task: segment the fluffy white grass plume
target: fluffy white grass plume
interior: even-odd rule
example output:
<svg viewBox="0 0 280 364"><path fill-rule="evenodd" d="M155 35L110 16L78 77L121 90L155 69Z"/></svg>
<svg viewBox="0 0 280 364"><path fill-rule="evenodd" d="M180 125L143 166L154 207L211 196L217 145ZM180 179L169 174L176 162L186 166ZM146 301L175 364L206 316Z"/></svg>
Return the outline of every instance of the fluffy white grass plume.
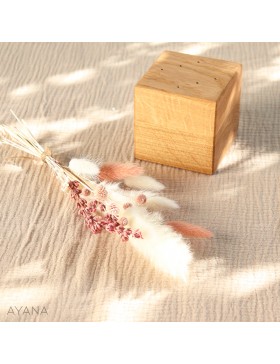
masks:
<svg viewBox="0 0 280 364"><path fill-rule="evenodd" d="M153 210L161 211L171 209L178 209L179 207L179 205L175 201L170 199L163 196L153 196L148 199L146 204L148 208L152 209Z"/></svg>
<svg viewBox="0 0 280 364"><path fill-rule="evenodd" d="M129 187L138 189L143 190L156 191L160 191L164 189L165 187L164 185L153 178L149 176L132 176L124 179L124 183Z"/></svg>
<svg viewBox="0 0 280 364"><path fill-rule="evenodd" d="M80 159L76 158L72 158L69 164L69 168L76 173L79 174L84 177L91 179L96 179L100 171L100 169L98 165L92 161L88 159L82 158Z"/></svg>
<svg viewBox="0 0 280 364"><path fill-rule="evenodd" d="M100 166L96 163L87 159L79 159L75 158L71 160L68 167L63 165L53 157L48 149L44 149L36 140L24 122L17 118L18 122L16 126L0 125L0 142L7 144L39 158L49 166L63 187L73 199L79 214L83 217L85 224L94 235L105 231L117 234L123 242L129 242L156 267L174 277L186 278L189 262L193 259L188 243L183 237L210 237L211 233L202 228L179 221L165 222L162 214L157 211L179 208L176 202L158 194L164 187L161 183L148 176L142 176L144 172L142 167L132 163L108 163ZM125 183L126 187L122 188Z"/></svg>
<svg viewBox="0 0 280 364"><path fill-rule="evenodd" d="M142 207L137 206L127 209L127 215L132 227L141 226L141 231L143 235L144 239L138 242L134 239L130 242L138 252L142 254L151 264L164 273L181 280L186 281L188 274L189 263L192 261L192 253L188 244L188 241L184 240L181 235L177 233L169 226L165 225L162 216L158 213L149 213Z"/></svg>

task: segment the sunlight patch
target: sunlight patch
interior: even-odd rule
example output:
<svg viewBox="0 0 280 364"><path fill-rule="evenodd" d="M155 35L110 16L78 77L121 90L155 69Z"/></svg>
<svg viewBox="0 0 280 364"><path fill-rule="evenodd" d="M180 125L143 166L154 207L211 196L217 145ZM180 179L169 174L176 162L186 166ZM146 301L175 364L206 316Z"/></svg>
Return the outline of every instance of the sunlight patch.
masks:
<svg viewBox="0 0 280 364"><path fill-rule="evenodd" d="M199 44L195 44L191 45L181 51L184 53L192 55L199 55L211 49L214 49L220 46L217 42L217 44L213 43L197 43Z"/></svg>
<svg viewBox="0 0 280 364"><path fill-rule="evenodd" d="M232 296L242 296L251 294L251 293L265 288L267 289L271 284L275 284L280 278L280 268L279 264L277 265L271 265L259 267L255 267L237 272L230 276L226 277L225 281L221 290L226 292Z"/></svg>
<svg viewBox="0 0 280 364"><path fill-rule="evenodd" d="M108 309L107 320L105 321L134 321L141 320L141 315L144 313L145 309L150 309L151 305L157 304L168 295L168 291L164 291L156 293L149 291L144 294L138 298L134 298L131 294L121 299L116 299L112 301L109 305Z"/></svg>
<svg viewBox="0 0 280 364"><path fill-rule="evenodd" d="M41 260L37 261L33 261L29 263L19 266L9 270L3 279L5 281L20 279L40 276L44 274L43 262L44 261Z"/></svg>
<svg viewBox="0 0 280 364"><path fill-rule="evenodd" d="M83 70L79 70L69 73L55 75L48 78L47 78L46 82L55 85L60 86L64 86L82 83L91 79L95 76L95 70L93 69L85 69Z"/></svg>
<svg viewBox="0 0 280 364"><path fill-rule="evenodd" d="M13 173L18 173L22 171L22 167L21 167L17 165L7 163L3 165L0 165L0 171Z"/></svg>
<svg viewBox="0 0 280 364"><path fill-rule="evenodd" d="M45 121L40 123L31 121L28 121L28 125L32 132L35 137L41 137L45 134L50 132L55 134L58 133L75 133L83 130L89 127L91 123L89 119L84 119L68 118L70 119L65 119L50 121Z"/></svg>
<svg viewBox="0 0 280 364"><path fill-rule="evenodd" d="M17 88L10 92L10 97L19 97L28 96L40 90L40 85L36 84L29 84L27 85L22 86L18 88Z"/></svg>
<svg viewBox="0 0 280 364"><path fill-rule="evenodd" d="M6 309L12 305L17 305L19 306L32 304L31 305L39 304L46 301L50 297L51 287L43 284L31 287L22 287L20 286L12 288L5 288L0 290L0 309Z"/></svg>

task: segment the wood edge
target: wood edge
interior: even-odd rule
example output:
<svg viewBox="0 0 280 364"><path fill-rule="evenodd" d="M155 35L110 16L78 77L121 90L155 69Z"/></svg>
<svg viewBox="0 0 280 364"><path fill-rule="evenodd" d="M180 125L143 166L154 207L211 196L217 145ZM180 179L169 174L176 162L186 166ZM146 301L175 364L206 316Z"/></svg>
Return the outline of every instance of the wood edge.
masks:
<svg viewBox="0 0 280 364"><path fill-rule="evenodd" d="M216 101L218 104L220 101L220 100L223 96L227 89L230 85L230 84L234 82L235 78L239 75L240 76L240 80L241 80L242 74L242 64L237 64L238 71L237 69L236 71L226 85L223 89Z"/></svg>
<svg viewBox="0 0 280 364"><path fill-rule="evenodd" d="M239 104L238 109L239 107L238 116L238 123L239 125L240 113L241 100L242 84L242 74L243 68L242 64L237 64L238 66L238 70L229 81L225 88L224 88L222 93L220 95L216 103L215 116L214 134L213 155L213 160L212 158L213 163L212 167L213 175L217 170L219 165L223 157L221 157L219 161L216 163L215 157L216 145L217 125L216 121L217 117L217 106L224 94L227 88L230 87L231 83L232 83L237 80L240 84L239 102L237 103ZM234 139L236 138L238 132L238 128L237 130Z"/></svg>
<svg viewBox="0 0 280 364"><path fill-rule="evenodd" d="M160 92L165 94L172 95L177 97L181 97L185 99L190 100L207 103L216 103L216 100L213 100L205 98L194 97L176 93L174 92L167 91L149 86L145 85L136 84L135 87L144 89L153 90L157 92Z"/></svg>
<svg viewBox="0 0 280 364"><path fill-rule="evenodd" d="M242 69L242 64L231 60L227 60L219 58L207 57L198 55L194 55L186 53L178 52L169 50L165 50L159 55L158 59L159 58L165 53L179 55L184 56L188 56L196 58L199 58L211 61L212 60L217 61L224 62L236 67L237 69L241 67Z"/></svg>
<svg viewBox="0 0 280 364"><path fill-rule="evenodd" d="M202 171L197 169L189 168L191 167L186 168L182 167L178 167L170 164L164 164L159 162L155 162L150 160L147 158L139 156L135 156L135 159L138 160L160 165L175 168L181 170L189 171L206 175L213 175L212 171L210 170L206 172L207 171Z"/></svg>
<svg viewBox="0 0 280 364"><path fill-rule="evenodd" d="M215 112L214 129L213 141L212 158L212 174L214 174L216 172L217 168L215 170L215 159L216 143L216 127L217 111L217 101L215 104Z"/></svg>
<svg viewBox="0 0 280 364"><path fill-rule="evenodd" d="M136 98L135 94L136 90L136 85L134 86L133 97L133 113L134 111L133 118L133 148L134 160L136 157L136 142L135 144L136 137L134 136L136 136L135 132L136 120L135 114L136 116L136 101L135 103Z"/></svg>

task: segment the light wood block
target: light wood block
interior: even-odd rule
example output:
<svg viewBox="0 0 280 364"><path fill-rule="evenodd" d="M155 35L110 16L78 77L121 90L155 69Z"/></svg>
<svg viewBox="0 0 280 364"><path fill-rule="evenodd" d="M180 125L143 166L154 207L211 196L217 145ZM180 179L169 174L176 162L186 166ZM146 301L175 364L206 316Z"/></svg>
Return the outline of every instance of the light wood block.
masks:
<svg viewBox="0 0 280 364"><path fill-rule="evenodd" d="M220 161L234 140L238 127L242 69L240 64L227 61L183 54L165 50L136 85L134 91L134 147L135 157L139 159L190 170L208 174L213 174L216 170Z"/></svg>

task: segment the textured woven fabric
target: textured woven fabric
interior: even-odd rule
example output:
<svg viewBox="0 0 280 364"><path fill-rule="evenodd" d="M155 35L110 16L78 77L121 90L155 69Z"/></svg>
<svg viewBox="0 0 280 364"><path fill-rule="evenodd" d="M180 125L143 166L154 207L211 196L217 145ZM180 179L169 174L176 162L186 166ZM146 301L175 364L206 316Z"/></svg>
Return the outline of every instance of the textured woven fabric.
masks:
<svg viewBox="0 0 280 364"><path fill-rule="evenodd" d="M239 132L236 141L215 175L209 176L145 162L139 162L150 174L166 185L165 195L180 202L181 208L168 216L174 219L183 219L210 229L216 236L211 241L191 240L194 259L189 268L189 279L185 282L157 269L130 245L109 234L94 236L85 228L80 218L75 215L72 203L60 190L58 183L43 163L28 158L20 152L6 146L0 146L0 321L267 321L280 321L280 220L279 216L280 138L280 45L255 43L211 44L163 43L49 44L8 44L0 44L0 122L13 121L8 109L13 109L18 116L24 118L40 142L50 148L58 159L65 163L72 157L88 156L105 161L133 161L133 89L135 84L161 52L166 49L235 61L243 64L243 84ZM8 313L10 306L23 307L20 313ZM47 309L47 315L29 311L38 307ZM26 306L30 313L22 313Z"/></svg>

